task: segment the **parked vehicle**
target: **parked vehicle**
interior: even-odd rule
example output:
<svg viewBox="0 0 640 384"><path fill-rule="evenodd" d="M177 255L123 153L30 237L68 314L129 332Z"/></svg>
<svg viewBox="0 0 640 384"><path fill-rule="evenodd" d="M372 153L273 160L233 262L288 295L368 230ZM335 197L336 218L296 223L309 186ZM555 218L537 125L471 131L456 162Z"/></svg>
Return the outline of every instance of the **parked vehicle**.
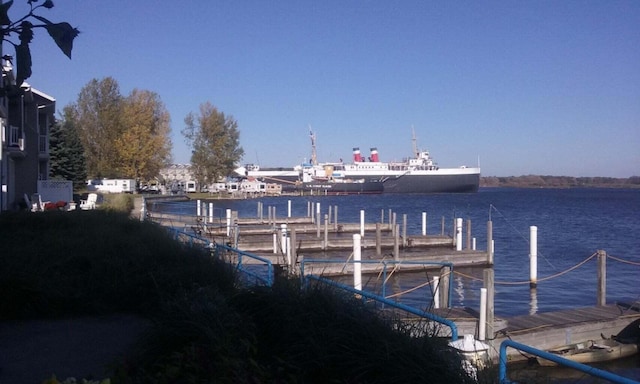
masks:
<svg viewBox="0 0 640 384"><path fill-rule="evenodd" d="M95 179L87 181L87 190L92 192L113 193L134 193L136 190L136 179Z"/></svg>

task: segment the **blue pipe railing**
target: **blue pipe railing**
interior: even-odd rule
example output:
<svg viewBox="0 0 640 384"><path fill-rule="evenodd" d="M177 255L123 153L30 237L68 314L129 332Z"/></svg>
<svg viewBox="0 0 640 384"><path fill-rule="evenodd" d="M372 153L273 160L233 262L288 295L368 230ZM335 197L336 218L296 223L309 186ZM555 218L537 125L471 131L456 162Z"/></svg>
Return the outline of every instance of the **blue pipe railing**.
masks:
<svg viewBox="0 0 640 384"><path fill-rule="evenodd" d="M362 260L356 262L363 264L383 264L383 282L381 296L386 298L386 286L388 266L389 264L394 265L435 265L446 266L450 268L451 274L453 274L454 265L450 262L413 261L380 260ZM303 259L300 263L301 273L304 277L304 267L305 263L311 263L315 264L322 263L332 263L343 264L348 263L353 264L357 261L347 261L339 259ZM448 299L447 308L452 306L453 279L450 277L448 287Z"/></svg>
<svg viewBox="0 0 640 384"><path fill-rule="evenodd" d="M512 383L508 380L506 371L507 363L507 356L506 351L508 346L516 349L554 362L585 373L597 377L616 383L625 384L639 384L640 382L617 375L610 372L572 361L554 354L544 351L510 340L506 340L501 343L499 358L499 383L506 384Z"/></svg>
<svg viewBox="0 0 640 384"><path fill-rule="evenodd" d="M424 318L443 324L449 327L451 331L451 340L454 341L458 339L458 331L457 327L453 321L449 320L427 312L422 311L404 304L398 303L393 301L366 291L359 290L329 279L314 275L303 275L303 279L310 279L354 293L373 300L383 303L392 307L400 309L412 314Z"/></svg>
<svg viewBox="0 0 640 384"><path fill-rule="evenodd" d="M235 253L238 257L238 261L236 265L236 269L247 275L251 276L269 286L273 286L274 276L274 270L272 262L267 259L223 244L219 244L195 234L188 233L176 228L167 228L172 232L175 239L177 239L181 236L188 237L188 245L192 246L196 243L199 243L204 246L213 250L216 257L219 257L220 251L223 250ZM259 261L265 265L267 269L266 276L257 273L245 267L243 260L244 257Z"/></svg>
<svg viewBox="0 0 640 384"><path fill-rule="evenodd" d="M268 286L272 286L274 279L274 270L273 265L271 261L265 258L246 252L240 250L223 244L215 244L215 251L217 256L220 250L224 250L235 253L238 257L238 261L236 268L244 273L257 279L263 282ZM262 262L266 265L267 269L266 277L252 271L244 267L243 262L243 257L245 257Z"/></svg>

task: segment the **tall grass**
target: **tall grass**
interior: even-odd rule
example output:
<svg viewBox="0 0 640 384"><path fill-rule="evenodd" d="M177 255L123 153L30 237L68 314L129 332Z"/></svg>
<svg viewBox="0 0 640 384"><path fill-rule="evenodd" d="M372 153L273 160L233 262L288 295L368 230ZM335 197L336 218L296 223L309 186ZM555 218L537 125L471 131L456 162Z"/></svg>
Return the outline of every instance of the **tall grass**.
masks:
<svg viewBox="0 0 640 384"><path fill-rule="evenodd" d="M390 320L381 317L361 300L320 285L301 288L298 279L278 278L273 287L240 287L235 271L227 264L213 260L208 252L188 247L171 239L162 227L130 219L128 214L107 210L78 212L8 213L0 214L0 243L4 245L0 258L0 319L49 318L53 317L124 312L141 314L152 321L149 331L132 352L113 364L111 378L118 383L466 383L474 382L462 371L459 357L448 349L442 340L429 337L412 337L408 331L392 326Z"/></svg>
<svg viewBox="0 0 640 384"><path fill-rule="evenodd" d="M224 264L211 260L206 253L193 250L169 238L164 229L153 224L131 220L126 213L95 211L27 213L3 213L0 217L0 242L2 249L0 256L0 319L66 316L70 314L95 314L113 312L130 312L143 313L157 311L166 300L183 289L214 284L227 291L236 283Z"/></svg>

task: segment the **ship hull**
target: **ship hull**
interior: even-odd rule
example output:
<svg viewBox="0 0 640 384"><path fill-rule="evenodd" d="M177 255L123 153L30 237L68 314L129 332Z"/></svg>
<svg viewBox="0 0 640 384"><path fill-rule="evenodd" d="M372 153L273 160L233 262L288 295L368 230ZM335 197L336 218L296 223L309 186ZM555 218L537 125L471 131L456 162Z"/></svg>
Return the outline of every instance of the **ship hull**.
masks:
<svg viewBox="0 0 640 384"><path fill-rule="evenodd" d="M480 178L480 173L475 174L439 175L407 175L397 178L389 178L384 181L384 193L473 193L478 191Z"/></svg>

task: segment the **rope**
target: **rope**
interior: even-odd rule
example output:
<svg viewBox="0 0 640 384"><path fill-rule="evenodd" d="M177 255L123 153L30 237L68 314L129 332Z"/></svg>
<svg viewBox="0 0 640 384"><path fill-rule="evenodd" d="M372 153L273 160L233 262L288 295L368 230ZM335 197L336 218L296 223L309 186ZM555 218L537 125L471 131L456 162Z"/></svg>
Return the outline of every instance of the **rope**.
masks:
<svg viewBox="0 0 640 384"><path fill-rule="evenodd" d="M387 299L392 298L393 298L406 294L410 293L418 289L422 288L431 284L430 280L426 282L419 285L404 291L390 295L386 296Z"/></svg>
<svg viewBox="0 0 640 384"><path fill-rule="evenodd" d="M581 266L596 256L598 255L595 253L590 256L581 262L567 269L556 274L541 278L537 280L538 282L545 281L558 277L567 273ZM529 284L531 281L525 281L505 282L495 281L494 284L497 285L514 285ZM482 281L484 279L468 275L458 271L454 271L454 274L462 276L471 280Z"/></svg>
<svg viewBox="0 0 640 384"><path fill-rule="evenodd" d="M583 261L574 266L567 269L556 274L541 278L537 280L538 282L545 281L561 276L578 268L593 258L597 256L597 253L594 253ZM517 282L496 282L493 284L500 285L514 285L529 284L531 281L519 281Z"/></svg>
<svg viewBox="0 0 640 384"><path fill-rule="evenodd" d="M634 262L626 260L609 255L606 257L622 263L631 265L640 266L640 262Z"/></svg>
<svg viewBox="0 0 640 384"><path fill-rule="evenodd" d="M499 213L500 215L511 228L523 239L524 239L527 244L530 244L530 240L527 238L519 231L517 229L514 225L510 223L508 219L492 204L490 204L489 219L490 221L491 219L491 211L492 209ZM540 256L546 261L548 265L555 269L556 268L542 253L538 251L538 256Z"/></svg>

